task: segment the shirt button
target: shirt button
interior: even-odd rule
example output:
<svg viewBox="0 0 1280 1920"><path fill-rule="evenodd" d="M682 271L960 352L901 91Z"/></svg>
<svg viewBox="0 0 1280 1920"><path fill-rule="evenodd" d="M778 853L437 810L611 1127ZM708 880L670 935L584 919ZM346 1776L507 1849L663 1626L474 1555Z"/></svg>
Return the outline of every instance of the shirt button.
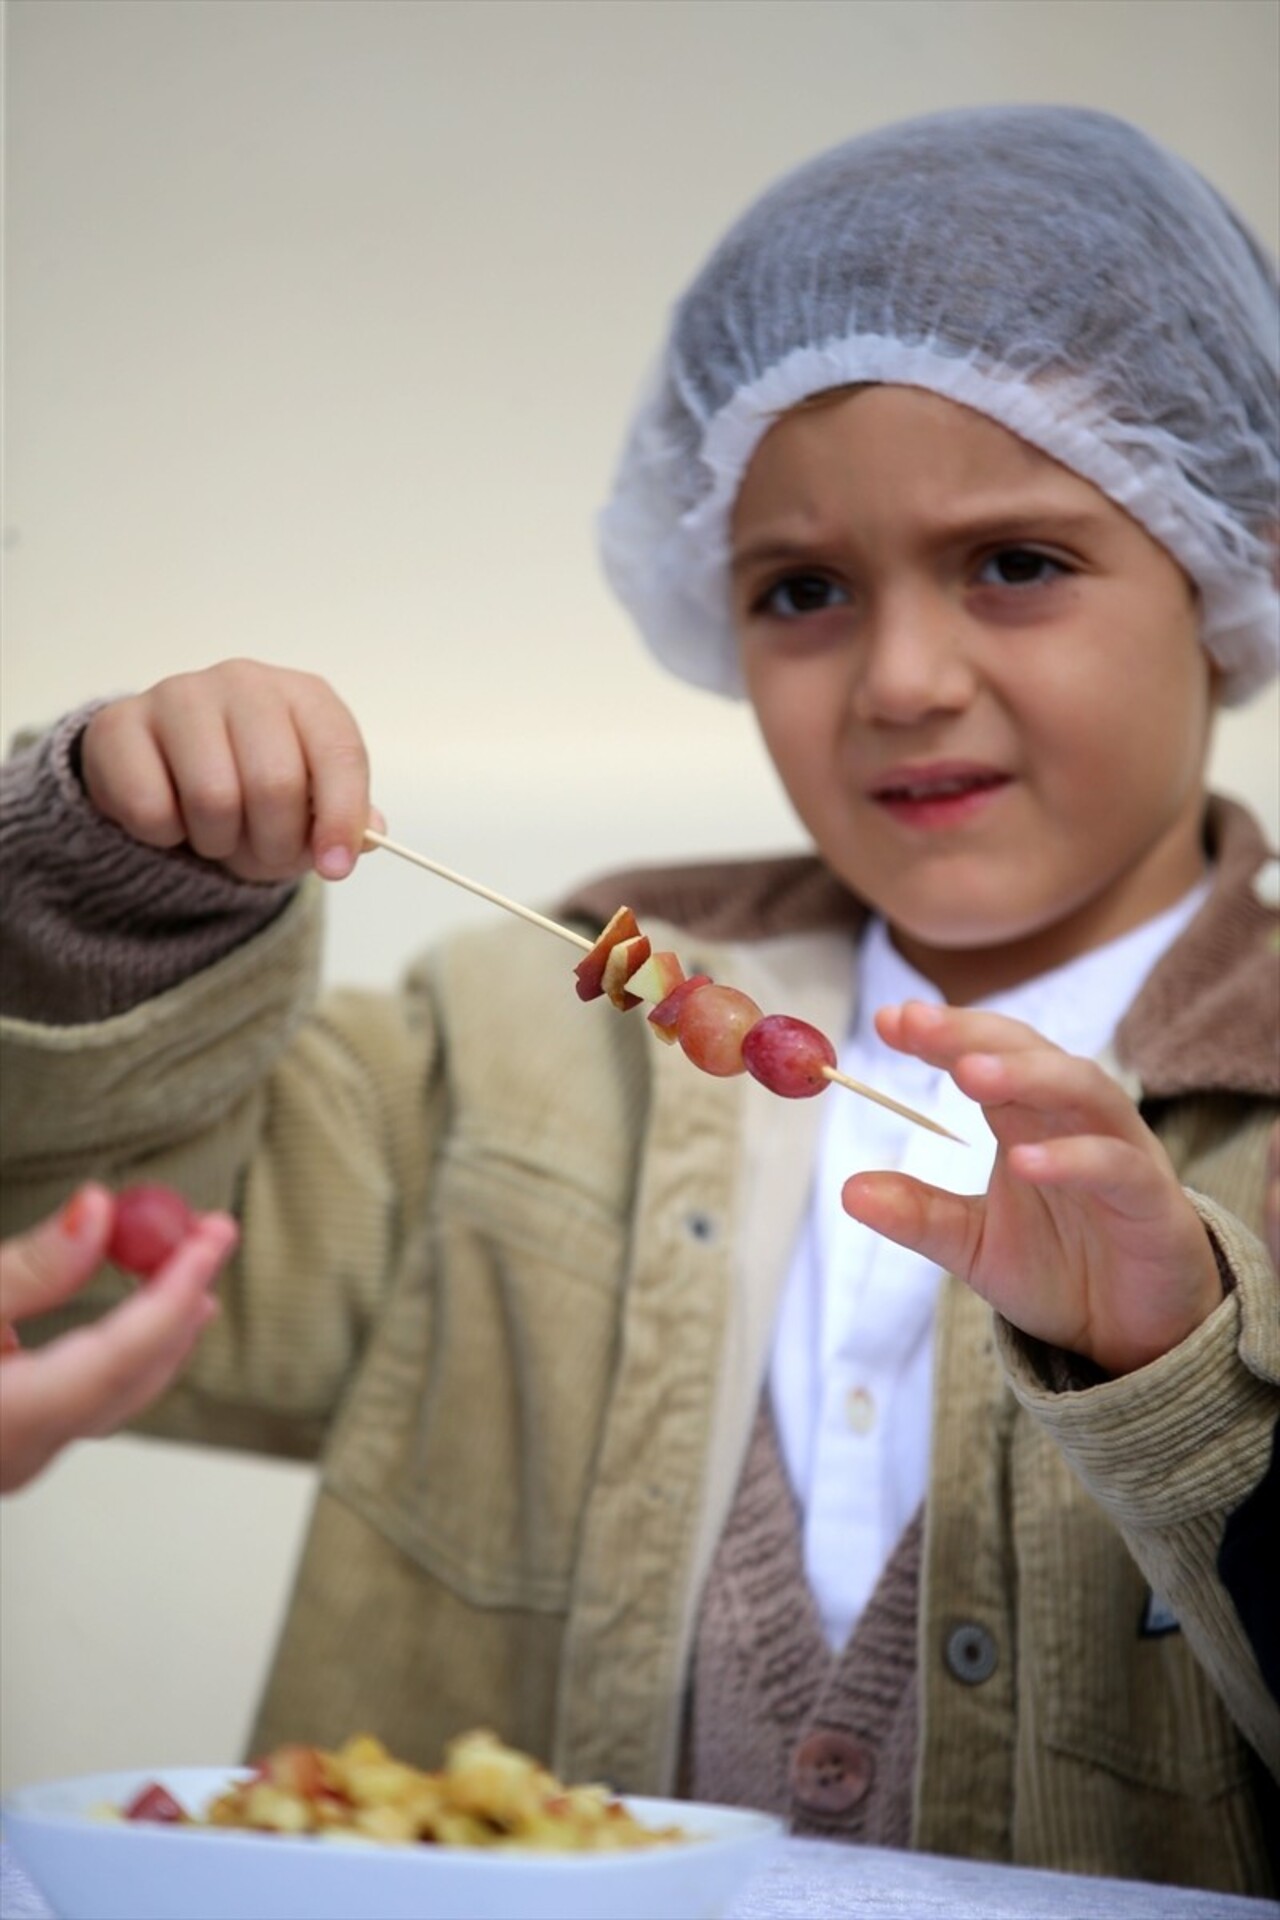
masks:
<svg viewBox="0 0 1280 1920"><path fill-rule="evenodd" d="M844 1399L844 1413L847 1426L854 1433L861 1436L868 1434L876 1424L877 1412L874 1398L865 1387L855 1387L848 1390Z"/></svg>
<svg viewBox="0 0 1280 1920"><path fill-rule="evenodd" d="M809 1811L828 1814L840 1814L848 1811L864 1798L870 1787L874 1770L873 1756L865 1746L845 1734L833 1731L820 1731L808 1735L795 1750L791 1766L792 1789L796 1800Z"/></svg>
<svg viewBox="0 0 1280 1920"><path fill-rule="evenodd" d="M998 1659L996 1643L990 1632L977 1623L967 1622L956 1626L947 1635L944 1650L945 1663L952 1676L963 1684L976 1685L986 1681L995 1670Z"/></svg>
<svg viewBox="0 0 1280 1920"><path fill-rule="evenodd" d="M1254 875L1251 883L1253 892L1260 904L1273 909L1280 908L1280 860L1273 858L1264 862Z"/></svg>

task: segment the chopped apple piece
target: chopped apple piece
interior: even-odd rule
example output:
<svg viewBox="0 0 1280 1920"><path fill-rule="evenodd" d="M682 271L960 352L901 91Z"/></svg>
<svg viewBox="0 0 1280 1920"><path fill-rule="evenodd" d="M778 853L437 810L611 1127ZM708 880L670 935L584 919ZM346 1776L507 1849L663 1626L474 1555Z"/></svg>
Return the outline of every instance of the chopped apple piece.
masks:
<svg viewBox="0 0 1280 1920"><path fill-rule="evenodd" d="M619 942L639 936L641 930L630 907L621 906L614 914L586 956L574 969L577 982L576 993L585 1002L604 995L603 975L610 952Z"/></svg>
<svg viewBox="0 0 1280 1920"><path fill-rule="evenodd" d="M656 951L628 977L627 986L630 993L644 1000L660 1004L686 976L677 954L669 951Z"/></svg>
<svg viewBox="0 0 1280 1920"><path fill-rule="evenodd" d="M641 1003L639 996L626 990L626 984L634 972L649 959L651 950L649 939L642 933L614 944L607 957L602 982L606 994L615 1007L625 1011Z"/></svg>
<svg viewBox="0 0 1280 1920"><path fill-rule="evenodd" d="M675 1044L677 1037L677 1024L681 1007L689 996L700 988L712 984L710 975L695 973L677 984L667 996L648 1014L648 1019L658 1037L668 1044Z"/></svg>

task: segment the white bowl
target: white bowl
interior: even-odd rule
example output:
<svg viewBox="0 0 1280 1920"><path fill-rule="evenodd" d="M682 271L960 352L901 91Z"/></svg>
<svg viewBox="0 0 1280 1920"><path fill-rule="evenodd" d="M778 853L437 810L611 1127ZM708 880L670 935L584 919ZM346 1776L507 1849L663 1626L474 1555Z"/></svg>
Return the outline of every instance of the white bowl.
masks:
<svg viewBox="0 0 1280 1920"><path fill-rule="evenodd" d="M680 1825L690 1841L601 1855L557 1855L429 1846L385 1846L353 1840L321 1840L94 1818L96 1808L125 1805L145 1782L156 1779L195 1813L239 1774L232 1768L161 1769L86 1776L18 1789L0 1803L4 1838L61 1920L354 1920L615 1920L715 1920L782 1831L778 1819L748 1810L658 1799L628 1798L635 1816L651 1826Z"/></svg>

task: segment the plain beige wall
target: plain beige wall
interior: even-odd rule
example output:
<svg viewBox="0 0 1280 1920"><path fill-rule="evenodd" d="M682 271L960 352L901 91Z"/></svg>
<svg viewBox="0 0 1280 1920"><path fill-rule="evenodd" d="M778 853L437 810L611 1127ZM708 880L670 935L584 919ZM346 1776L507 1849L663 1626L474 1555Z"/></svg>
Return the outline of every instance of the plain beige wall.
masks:
<svg viewBox="0 0 1280 1920"><path fill-rule="evenodd" d="M240 651L324 672L347 695L371 739L379 797L399 837L517 897L544 898L573 876L637 858L798 842L745 711L682 688L649 663L599 581L590 534L626 415L672 298L719 230L779 169L856 130L942 105L1053 98L1124 113L1200 165L1275 246L1280 15L1271 0L16 0L7 7L7 311L4 728L44 720L77 701ZM239 1753L310 1494L305 1470L122 1440L79 1448L0 1515L1 1772L6 1782L108 1765L231 1759ZM455 919L492 913L467 895L385 860L334 892L331 973L386 983L412 949ZM1275 698L1224 724L1214 760L1217 779L1278 822Z"/></svg>

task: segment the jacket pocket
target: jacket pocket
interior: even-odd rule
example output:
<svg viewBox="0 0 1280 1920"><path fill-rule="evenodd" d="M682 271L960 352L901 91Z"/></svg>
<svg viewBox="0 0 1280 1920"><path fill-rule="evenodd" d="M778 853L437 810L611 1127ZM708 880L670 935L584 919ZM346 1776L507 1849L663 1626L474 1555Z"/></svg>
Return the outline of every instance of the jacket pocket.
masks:
<svg viewBox="0 0 1280 1920"><path fill-rule="evenodd" d="M473 1605L559 1611L567 1606L578 1535L613 1369L625 1238L619 1225L548 1169L454 1147L437 1175L430 1218L410 1247L335 1435L327 1483L427 1571Z"/></svg>

